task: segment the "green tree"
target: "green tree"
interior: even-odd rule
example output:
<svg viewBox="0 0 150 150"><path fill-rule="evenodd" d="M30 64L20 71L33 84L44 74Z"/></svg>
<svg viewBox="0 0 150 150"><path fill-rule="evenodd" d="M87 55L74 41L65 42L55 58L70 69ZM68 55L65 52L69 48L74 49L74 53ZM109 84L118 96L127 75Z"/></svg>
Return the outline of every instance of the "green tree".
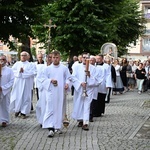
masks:
<svg viewBox="0 0 150 150"><path fill-rule="evenodd" d="M142 12L139 9L139 3L135 0L112 0L104 0L106 1L100 0L57 0L43 8L46 12L44 16L48 16L44 18L46 19L48 17L52 19L53 23L57 25L57 29L52 29L51 32L52 39L51 46L63 52L69 53L71 57L85 51L89 52L93 54L99 53L102 45L107 42L112 42L116 44L119 50L119 55L126 53L126 48L131 42L135 41L139 36L143 34L144 30L144 20L142 16ZM47 31L42 28L40 30ZM40 36L38 36L41 40ZM43 40L44 42L44 35Z"/></svg>
<svg viewBox="0 0 150 150"><path fill-rule="evenodd" d="M86 51L93 54L99 53L101 47L104 43L108 42L112 42L116 44L119 50L120 54L126 53L126 46L137 39L141 35L143 34L144 28L143 24L144 20L142 17L142 12L138 10L139 6L137 0L104 0L106 1L100 0L50 0L52 1L44 0L41 1L37 0L28 1L20 0L2 0L0 3L0 39L5 42L9 42L9 34L16 38L19 38L23 44L22 50L26 50L31 54L30 47L29 37L33 37L37 36L41 42L45 42L45 47L47 47L48 33L49 31L42 25L47 24L49 19L52 19L53 23L57 25L56 29L51 28L51 49L56 49L60 50L64 54L70 54L70 57L77 55L82 52Z"/></svg>
<svg viewBox="0 0 150 150"><path fill-rule="evenodd" d="M22 50L24 50L30 53L31 54L30 50L30 46L29 37L34 37L32 30L32 25L39 24L40 24L43 22L41 14L42 8L43 5L47 5L48 2L49 4L49 0L29 0L31 1L23 0L1 0L0 3L0 40L4 41L5 43L9 43L11 47L12 46L14 45L9 41L9 36L11 35L14 37L19 39L23 43Z"/></svg>
<svg viewBox="0 0 150 150"><path fill-rule="evenodd" d="M37 48L33 47L31 49L31 53L36 59L36 49Z"/></svg>

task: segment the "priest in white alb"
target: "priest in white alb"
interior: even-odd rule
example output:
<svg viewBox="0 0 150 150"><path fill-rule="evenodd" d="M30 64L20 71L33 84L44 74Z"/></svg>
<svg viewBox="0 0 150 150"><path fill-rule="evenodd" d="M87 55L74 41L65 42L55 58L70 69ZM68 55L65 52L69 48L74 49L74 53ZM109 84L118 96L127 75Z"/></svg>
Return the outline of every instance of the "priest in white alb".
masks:
<svg viewBox="0 0 150 150"><path fill-rule="evenodd" d="M11 94L10 105L10 112L15 112L15 117L17 117L20 115L22 116L20 117L24 119L28 116L29 116L31 109L31 94L32 88L31 81L31 77L35 75L36 73L35 69L32 68L34 68L28 60L28 56L29 54L27 52L23 51L22 53L21 51L20 57L21 57L20 61L16 62L13 66L12 68L15 76L15 79Z"/></svg>
<svg viewBox="0 0 150 150"><path fill-rule="evenodd" d="M7 63L6 56L2 55L1 57L0 55L0 122L2 125L2 127L6 127L7 125L10 121L9 112L10 98L10 94L11 90L14 80L14 75L12 69L6 66L6 61Z"/></svg>

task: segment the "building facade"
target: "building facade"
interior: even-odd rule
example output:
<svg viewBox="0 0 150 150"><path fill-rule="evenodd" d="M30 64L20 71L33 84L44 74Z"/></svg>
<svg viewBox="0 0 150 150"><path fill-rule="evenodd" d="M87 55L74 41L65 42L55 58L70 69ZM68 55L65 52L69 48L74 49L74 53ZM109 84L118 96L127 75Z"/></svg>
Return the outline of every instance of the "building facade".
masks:
<svg viewBox="0 0 150 150"><path fill-rule="evenodd" d="M144 16L146 20L147 21L145 25L146 29L146 31L144 35L137 40L137 44L135 45L130 44L132 45L131 46L128 50L128 53L127 58L135 60L133 59L137 59L146 60L149 55L150 57L150 0L141 0L140 3L140 9L143 11L144 15Z"/></svg>

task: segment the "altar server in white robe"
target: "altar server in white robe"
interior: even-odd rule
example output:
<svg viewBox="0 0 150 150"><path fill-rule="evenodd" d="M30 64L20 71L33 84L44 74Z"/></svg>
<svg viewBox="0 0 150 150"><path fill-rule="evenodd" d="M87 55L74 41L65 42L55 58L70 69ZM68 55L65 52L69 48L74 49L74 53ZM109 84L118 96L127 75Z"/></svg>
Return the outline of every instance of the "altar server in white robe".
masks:
<svg viewBox="0 0 150 150"><path fill-rule="evenodd" d="M1 57L0 55L0 122L2 125L2 127L6 127L7 125L10 121L9 112L10 96L11 89L14 81L14 75L12 69L6 66L6 61L7 63L6 56L2 55Z"/></svg>
<svg viewBox="0 0 150 150"><path fill-rule="evenodd" d="M105 100L107 92L107 89L113 87L111 77L111 68L108 64L104 63L103 57L104 56L100 54L96 56L97 67L98 67L102 68L100 69L102 73L103 71L104 75L104 78L103 82L99 85L98 90L98 95L96 103L94 104L95 110L93 113L93 117L99 117L103 114L105 113Z"/></svg>
<svg viewBox="0 0 150 150"><path fill-rule="evenodd" d="M29 54L27 52L23 51L20 55L21 57L20 61L16 62L13 66L12 68L15 76L15 79L11 94L10 105L10 112L15 112L15 117L19 116L21 113L21 118L25 119L30 113L31 109L31 89L32 91L31 82L31 78L35 73L35 69L33 69L33 65L32 65L27 61L28 57Z"/></svg>
<svg viewBox="0 0 150 150"><path fill-rule="evenodd" d="M38 66L38 70L36 78L36 83L39 93L39 100L37 101L36 108L36 116L38 121L42 128L42 126L43 120L45 112L46 104L46 89L45 91L43 84L42 86L42 82L43 82L45 78L43 78L43 73L46 68L52 64L52 55L51 53L47 55L46 59L46 63L44 64L39 64Z"/></svg>
<svg viewBox="0 0 150 150"><path fill-rule="evenodd" d="M30 62L31 68L34 69L34 73L30 78L31 94L31 110L33 110L33 101L32 103L33 99L33 94L34 84L34 80L37 73L37 69L35 63L34 62ZM27 59L29 62L30 58L30 54L28 54L28 59Z"/></svg>
<svg viewBox="0 0 150 150"><path fill-rule="evenodd" d="M90 114L89 119L90 117L89 121L92 122L93 122L93 114L95 111L95 107L94 107L97 100L98 94L98 88L99 86L103 81L105 77L104 76L104 70L102 68L98 67L96 67L96 57L94 56L90 56L90 64L94 66L96 69L95 77L96 77L98 82L95 84L94 89L93 95L93 99L90 106Z"/></svg>
<svg viewBox="0 0 150 150"><path fill-rule="evenodd" d="M54 131L60 131L62 127L62 125L64 114L65 93L69 87L69 83L70 73L68 68L62 64L60 64L60 53L57 51L53 51L52 54L52 59L53 63L44 70L44 75L45 79L42 84L43 84L43 86L46 91L46 106L45 113L42 126L44 128L48 128L49 130L48 137L53 137L54 135Z"/></svg>
<svg viewBox="0 0 150 150"><path fill-rule="evenodd" d="M93 65L89 64L89 67L87 67L89 62L85 59L89 59L89 54L87 53L83 53L82 56L82 63L75 66L74 66L72 75L71 77L72 83L75 89L74 93L73 104L73 110L72 117L78 121L78 127L82 127L83 130L89 130L89 123L90 105L93 98L94 87L97 82L98 82L95 77L96 71L95 67ZM87 79L86 81L86 77L87 75ZM86 70L89 69L88 71ZM87 93L87 97L86 95Z"/></svg>
<svg viewBox="0 0 150 150"><path fill-rule="evenodd" d="M38 73L40 70L42 65L43 67L45 64L44 60L43 59L43 54L41 53L40 52L37 56L37 60L34 64L36 65L37 71ZM39 94L38 87L36 79L36 76L34 79L34 86L36 91L37 99L38 101L39 99Z"/></svg>

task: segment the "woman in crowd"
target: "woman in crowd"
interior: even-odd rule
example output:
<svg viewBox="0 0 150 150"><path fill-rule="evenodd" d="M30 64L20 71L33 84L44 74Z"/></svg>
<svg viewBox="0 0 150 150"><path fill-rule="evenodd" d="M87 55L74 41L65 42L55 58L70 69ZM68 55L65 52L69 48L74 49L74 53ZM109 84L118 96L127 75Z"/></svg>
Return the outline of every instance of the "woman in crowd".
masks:
<svg viewBox="0 0 150 150"><path fill-rule="evenodd" d="M126 75L127 77L127 85L129 90L132 90L133 89L133 85L135 82L134 75L132 69L131 62L128 62L127 65Z"/></svg>
<svg viewBox="0 0 150 150"><path fill-rule="evenodd" d="M144 68L143 67L143 63L139 63L139 65L135 72L135 78L137 82L138 93L141 94L143 86L143 84L145 77L146 72Z"/></svg>
<svg viewBox="0 0 150 150"><path fill-rule="evenodd" d="M126 58L123 58L121 66L122 66L120 73L123 84L125 90L123 91L126 92L129 90L127 84L127 75L126 77L127 65L128 65L127 60Z"/></svg>
<svg viewBox="0 0 150 150"><path fill-rule="evenodd" d="M135 75L135 71L137 68L137 66L136 66L134 61L129 61L129 63L131 67L132 71L132 75L131 76L133 77L129 78L128 85L130 86L130 90L134 90L136 84Z"/></svg>
<svg viewBox="0 0 150 150"><path fill-rule="evenodd" d="M120 72L121 66L119 65L119 61L117 58L114 62L114 65L116 73L116 83L114 83L114 87L113 89L114 95L116 95L118 91L121 95L123 93L124 89L122 81L120 76Z"/></svg>

